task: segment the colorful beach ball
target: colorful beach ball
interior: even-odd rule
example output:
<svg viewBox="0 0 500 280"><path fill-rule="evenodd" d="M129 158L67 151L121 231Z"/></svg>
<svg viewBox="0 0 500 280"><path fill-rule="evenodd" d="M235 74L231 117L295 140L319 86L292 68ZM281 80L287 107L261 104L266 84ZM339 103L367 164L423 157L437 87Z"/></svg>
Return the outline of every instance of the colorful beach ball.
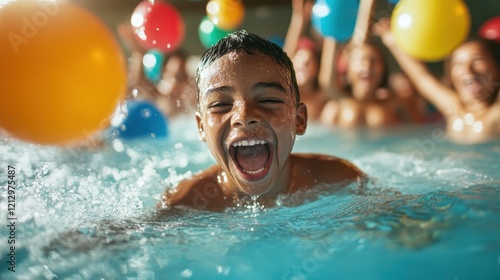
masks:
<svg viewBox="0 0 500 280"><path fill-rule="evenodd" d="M128 100L126 104L122 120L117 122L114 126L111 133L115 137L126 139L149 138L164 138L168 136L168 125L167 120L159 109L151 102L143 100Z"/></svg>
<svg viewBox="0 0 500 280"><path fill-rule="evenodd" d="M396 5L391 18L391 29L394 35L397 45L408 54L418 59L426 61L437 61L442 60L448 56L458 46L465 40L469 32L470 26L470 14L467 5L461 0L402 0Z"/></svg>
<svg viewBox="0 0 500 280"><path fill-rule="evenodd" d="M2 67L0 78L0 127L14 137L27 141L42 144L70 144L84 139L109 126L111 116L116 106L124 97L126 89L126 65L124 56L119 45L110 31L104 23L91 13L78 5L69 2L24 0L12 2L0 8L0 59Z"/></svg>

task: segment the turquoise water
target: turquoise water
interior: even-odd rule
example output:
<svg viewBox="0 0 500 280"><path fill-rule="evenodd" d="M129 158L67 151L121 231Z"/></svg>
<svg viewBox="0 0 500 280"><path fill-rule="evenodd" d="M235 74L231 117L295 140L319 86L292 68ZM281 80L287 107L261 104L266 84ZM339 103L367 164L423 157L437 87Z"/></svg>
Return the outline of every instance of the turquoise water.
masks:
<svg viewBox="0 0 500 280"><path fill-rule="evenodd" d="M198 141L194 120L180 120L171 125L171 139L128 142L113 140L100 149L88 151L81 148L66 149L28 144L0 137L1 186L0 209L2 224L8 225L8 198L7 193L8 165L15 167L16 192L15 219L15 272L8 271L10 229L6 226L0 227L0 279L500 279L500 142L469 146L454 145L443 138L441 124L394 128L383 131L356 130L346 131L315 126L297 141L295 151L328 153L351 160L372 177L367 187L350 186L338 192L329 191L329 186L320 186L308 192L279 198L279 207L266 209L251 202L222 213L178 209L159 216L155 209L162 192L189 175L214 163L211 155L204 144Z"/></svg>

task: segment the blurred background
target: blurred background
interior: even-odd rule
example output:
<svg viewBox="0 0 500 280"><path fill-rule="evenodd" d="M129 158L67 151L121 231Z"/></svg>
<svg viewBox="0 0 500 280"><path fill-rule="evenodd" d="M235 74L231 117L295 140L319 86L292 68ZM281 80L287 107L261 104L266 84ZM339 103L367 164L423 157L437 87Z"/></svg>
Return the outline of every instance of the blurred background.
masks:
<svg viewBox="0 0 500 280"><path fill-rule="evenodd" d="M271 36L285 37L291 15L291 0L243 0L246 10L245 19L240 28L260 35L267 38ZM200 42L198 35L198 28L202 18L206 15L206 5L209 0L169 0L167 2L175 6L182 15L186 26L186 35L181 48L191 55L201 55L205 49ZM87 8L92 11L104 21L115 33L117 24L130 20L131 15L135 7L142 1L138 0L70 0ZM500 0L465 0L470 10L472 20L471 29L471 34L477 32L482 23L488 19L500 14ZM376 18L383 16L389 16L393 6L384 0L378 0Z"/></svg>

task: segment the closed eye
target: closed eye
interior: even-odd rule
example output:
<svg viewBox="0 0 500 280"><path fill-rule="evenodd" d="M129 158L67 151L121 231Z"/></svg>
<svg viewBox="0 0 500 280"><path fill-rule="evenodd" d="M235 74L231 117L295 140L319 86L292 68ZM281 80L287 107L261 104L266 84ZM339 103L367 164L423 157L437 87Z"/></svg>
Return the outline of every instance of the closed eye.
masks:
<svg viewBox="0 0 500 280"><path fill-rule="evenodd" d="M276 110L281 108L285 105L285 101L283 99L275 98L262 98L264 99L260 99L258 102L260 105L262 107L269 110Z"/></svg>
<svg viewBox="0 0 500 280"><path fill-rule="evenodd" d="M265 98L267 99L263 99L259 100L259 103L285 103L282 99L272 98Z"/></svg>
<svg viewBox="0 0 500 280"><path fill-rule="evenodd" d="M215 102L208 104L207 109L211 111L212 112L222 112L228 110L232 105L231 103L225 102Z"/></svg>
<svg viewBox="0 0 500 280"><path fill-rule="evenodd" d="M210 104L209 103L208 108L213 108L227 106L232 105L229 103L218 102Z"/></svg>

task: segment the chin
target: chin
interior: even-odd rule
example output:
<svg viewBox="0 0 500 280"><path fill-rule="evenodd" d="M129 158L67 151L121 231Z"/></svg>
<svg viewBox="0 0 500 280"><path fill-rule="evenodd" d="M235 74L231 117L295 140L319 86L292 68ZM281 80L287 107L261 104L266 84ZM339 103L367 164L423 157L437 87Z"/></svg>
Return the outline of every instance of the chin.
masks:
<svg viewBox="0 0 500 280"><path fill-rule="evenodd" d="M490 97L489 95L484 93L478 92L465 92L463 93L462 94L462 102L467 103L474 104L481 103L485 103Z"/></svg>
<svg viewBox="0 0 500 280"><path fill-rule="evenodd" d="M256 181L251 181L244 178L234 178L237 179L236 186L237 184L238 189L246 194L253 196L257 196L262 195L270 191L273 187L275 183L271 176L272 175L268 173L265 177L260 180Z"/></svg>
<svg viewBox="0 0 500 280"><path fill-rule="evenodd" d="M264 194L270 191L272 187L268 186L239 186L238 188L243 192L248 195L253 196L259 196Z"/></svg>

